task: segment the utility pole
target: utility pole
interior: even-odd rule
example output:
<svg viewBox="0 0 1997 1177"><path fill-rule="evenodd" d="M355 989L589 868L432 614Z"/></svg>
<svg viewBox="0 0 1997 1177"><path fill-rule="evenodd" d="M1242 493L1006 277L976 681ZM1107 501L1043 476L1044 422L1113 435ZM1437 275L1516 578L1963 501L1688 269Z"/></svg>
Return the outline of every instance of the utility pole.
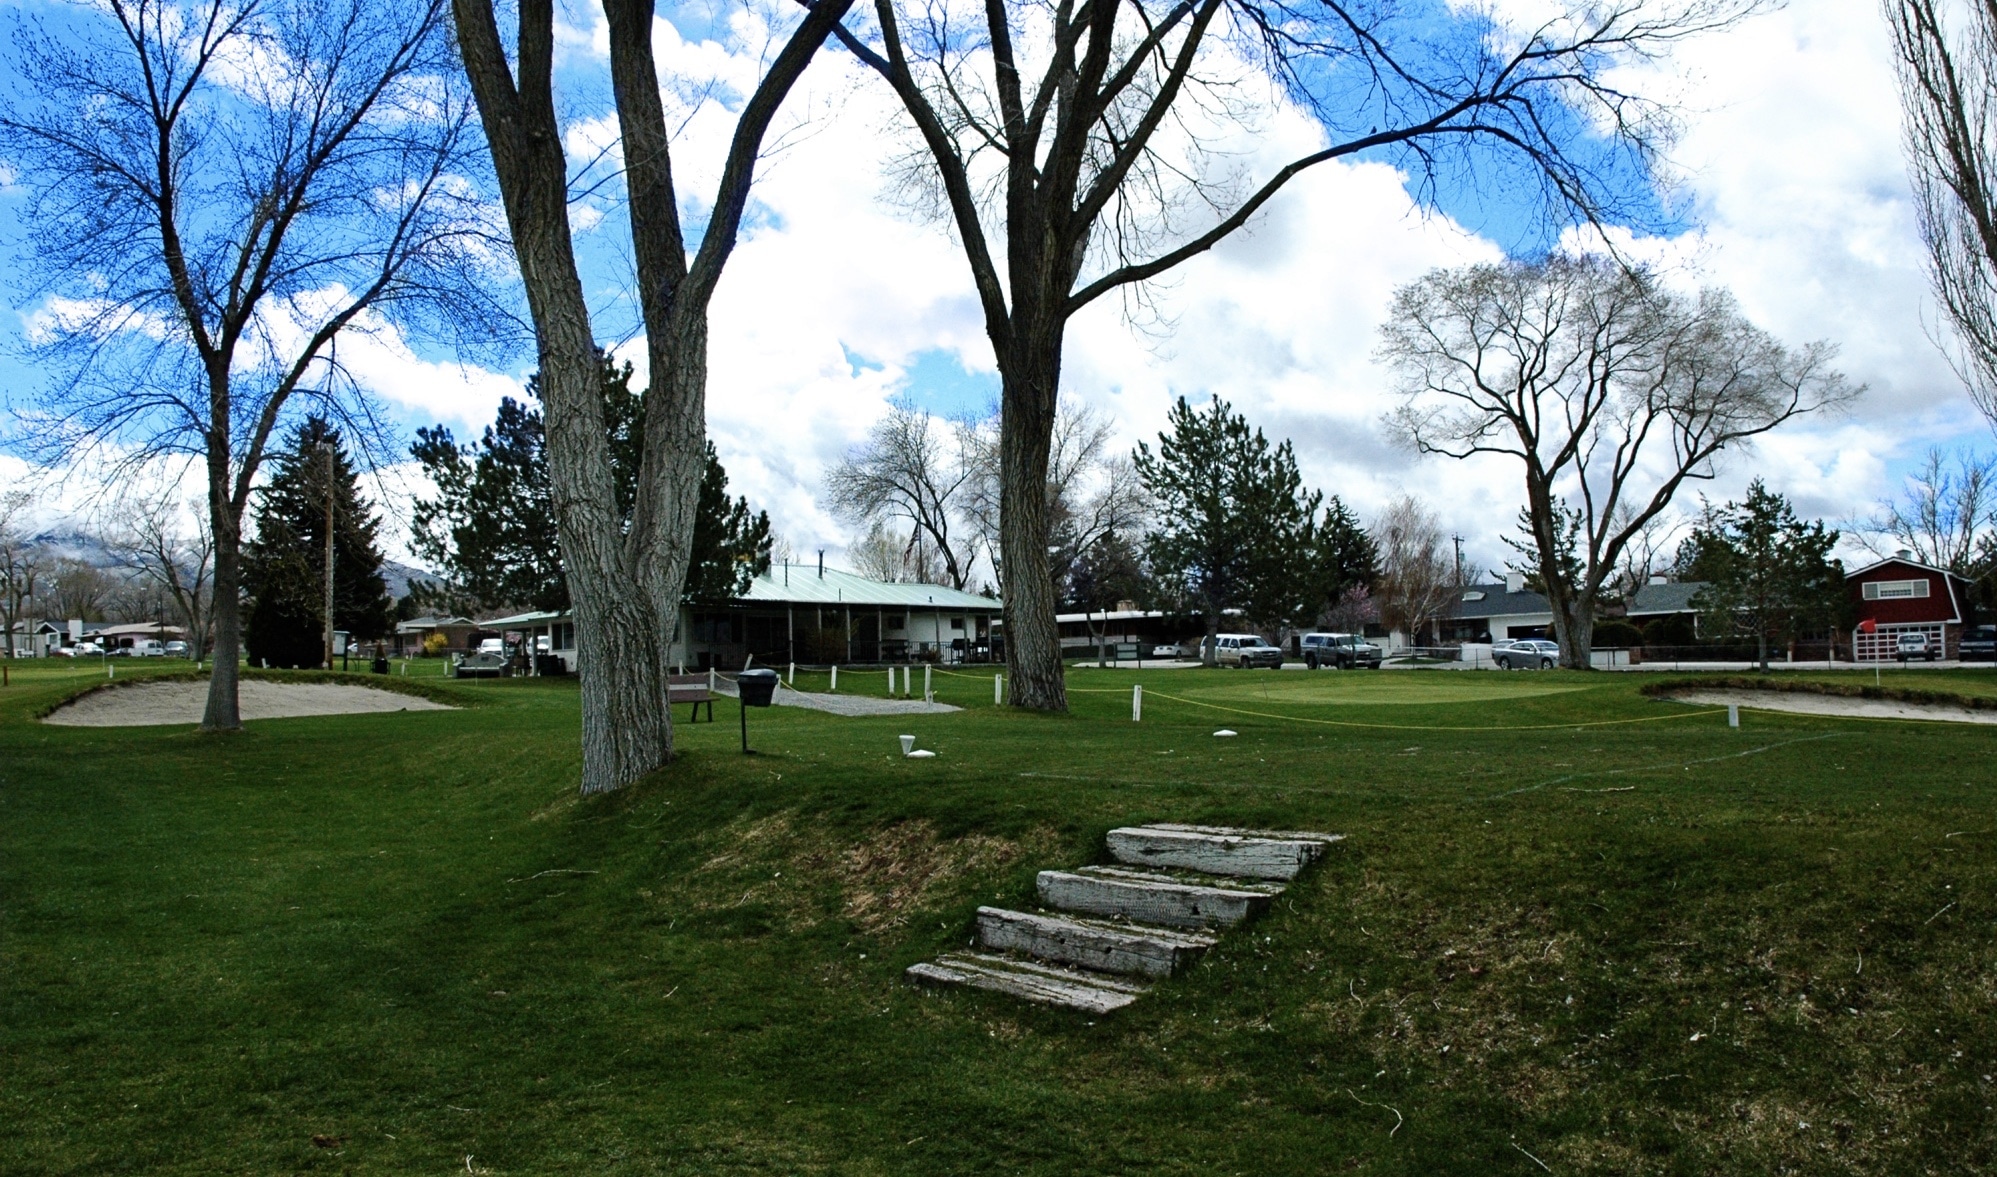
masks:
<svg viewBox="0 0 1997 1177"><path fill-rule="evenodd" d="M1452 538L1454 546L1455 560L1455 578L1456 586L1460 588L1465 585L1463 554L1463 536L1453 534Z"/></svg>
<svg viewBox="0 0 1997 1177"><path fill-rule="evenodd" d="M334 651L334 460L334 447L331 441L322 441L320 445L325 454L325 497L324 598L324 668L331 670Z"/></svg>

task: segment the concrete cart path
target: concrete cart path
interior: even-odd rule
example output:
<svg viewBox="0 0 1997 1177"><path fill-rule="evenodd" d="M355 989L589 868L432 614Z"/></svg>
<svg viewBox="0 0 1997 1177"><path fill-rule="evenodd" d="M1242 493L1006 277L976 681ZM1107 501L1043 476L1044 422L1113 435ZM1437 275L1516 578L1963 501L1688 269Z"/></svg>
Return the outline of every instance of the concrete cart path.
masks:
<svg viewBox="0 0 1997 1177"><path fill-rule="evenodd" d="M876 716L951 713L962 709L957 706L914 699L903 699L858 695L799 692L779 682L773 701L776 705L805 708L845 716ZM735 683L725 677L718 677L715 693L732 698L736 695Z"/></svg>

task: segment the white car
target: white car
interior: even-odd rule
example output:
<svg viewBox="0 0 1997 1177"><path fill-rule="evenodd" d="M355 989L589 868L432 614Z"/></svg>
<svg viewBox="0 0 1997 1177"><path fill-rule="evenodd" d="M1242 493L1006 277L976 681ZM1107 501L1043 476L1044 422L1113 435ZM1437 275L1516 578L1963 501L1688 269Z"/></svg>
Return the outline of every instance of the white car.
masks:
<svg viewBox="0 0 1997 1177"><path fill-rule="evenodd" d="M1180 646L1171 644L1161 644L1153 646L1149 655L1154 658L1160 658L1177 659L1183 657L1183 652Z"/></svg>
<svg viewBox="0 0 1997 1177"><path fill-rule="evenodd" d="M1901 633L1897 638L1895 647L1896 657L1903 662L1918 659L1932 662L1936 656L1935 650L1929 643L1926 635L1922 633Z"/></svg>
<svg viewBox="0 0 1997 1177"><path fill-rule="evenodd" d="M500 638L488 638L482 640L476 652L481 655L488 654L504 658L506 652L504 640Z"/></svg>

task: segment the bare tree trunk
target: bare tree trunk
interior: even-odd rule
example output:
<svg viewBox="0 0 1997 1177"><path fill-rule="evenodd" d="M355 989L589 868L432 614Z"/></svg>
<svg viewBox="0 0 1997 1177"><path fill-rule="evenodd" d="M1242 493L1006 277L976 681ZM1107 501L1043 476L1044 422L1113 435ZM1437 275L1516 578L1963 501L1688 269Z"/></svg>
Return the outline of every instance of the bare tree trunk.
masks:
<svg viewBox="0 0 1997 1177"><path fill-rule="evenodd" d="M1000 538L1007 583L1003 599L1010 702L1014 706L1059 712L1068 709L1057 619L1057 602L1048 553L1049 520L1046 487L1059 374L1060 332L1056 327L1053 345L1035 349L1042 354L1004 366L1000 441L1001 485L1009 489L1001 501Z"/></svg>
<svg viewBox="0 0 1997 1177"><path fill-rule="evenodd" d="M228 459L226 450L219 454L210 449L210 516L215 546L214 599L211 611L211 623L215 640L208 694L200 730L213 733L239 730L242 726L238 701L238 685L242 640L240 595L241 573L240 548L240 516L235 513L227 481Z"/></svg>

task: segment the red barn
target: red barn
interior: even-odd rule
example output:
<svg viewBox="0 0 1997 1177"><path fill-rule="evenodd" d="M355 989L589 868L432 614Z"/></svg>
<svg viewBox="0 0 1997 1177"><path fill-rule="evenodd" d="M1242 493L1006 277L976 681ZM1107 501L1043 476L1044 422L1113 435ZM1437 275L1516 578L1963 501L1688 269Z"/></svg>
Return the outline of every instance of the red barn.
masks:
<svg viewBox="0 0 1997 1177"><path fill-rule="evenodd" d="M1967 616L1965 584L1946 570L1920 563L1905 551L1848 573L1846 579L1858 622L1852 641L1855 661L1894 660L1899 636L1909 632L1925 634L1929 647L1944 657L1954 657Z"/></svg>

